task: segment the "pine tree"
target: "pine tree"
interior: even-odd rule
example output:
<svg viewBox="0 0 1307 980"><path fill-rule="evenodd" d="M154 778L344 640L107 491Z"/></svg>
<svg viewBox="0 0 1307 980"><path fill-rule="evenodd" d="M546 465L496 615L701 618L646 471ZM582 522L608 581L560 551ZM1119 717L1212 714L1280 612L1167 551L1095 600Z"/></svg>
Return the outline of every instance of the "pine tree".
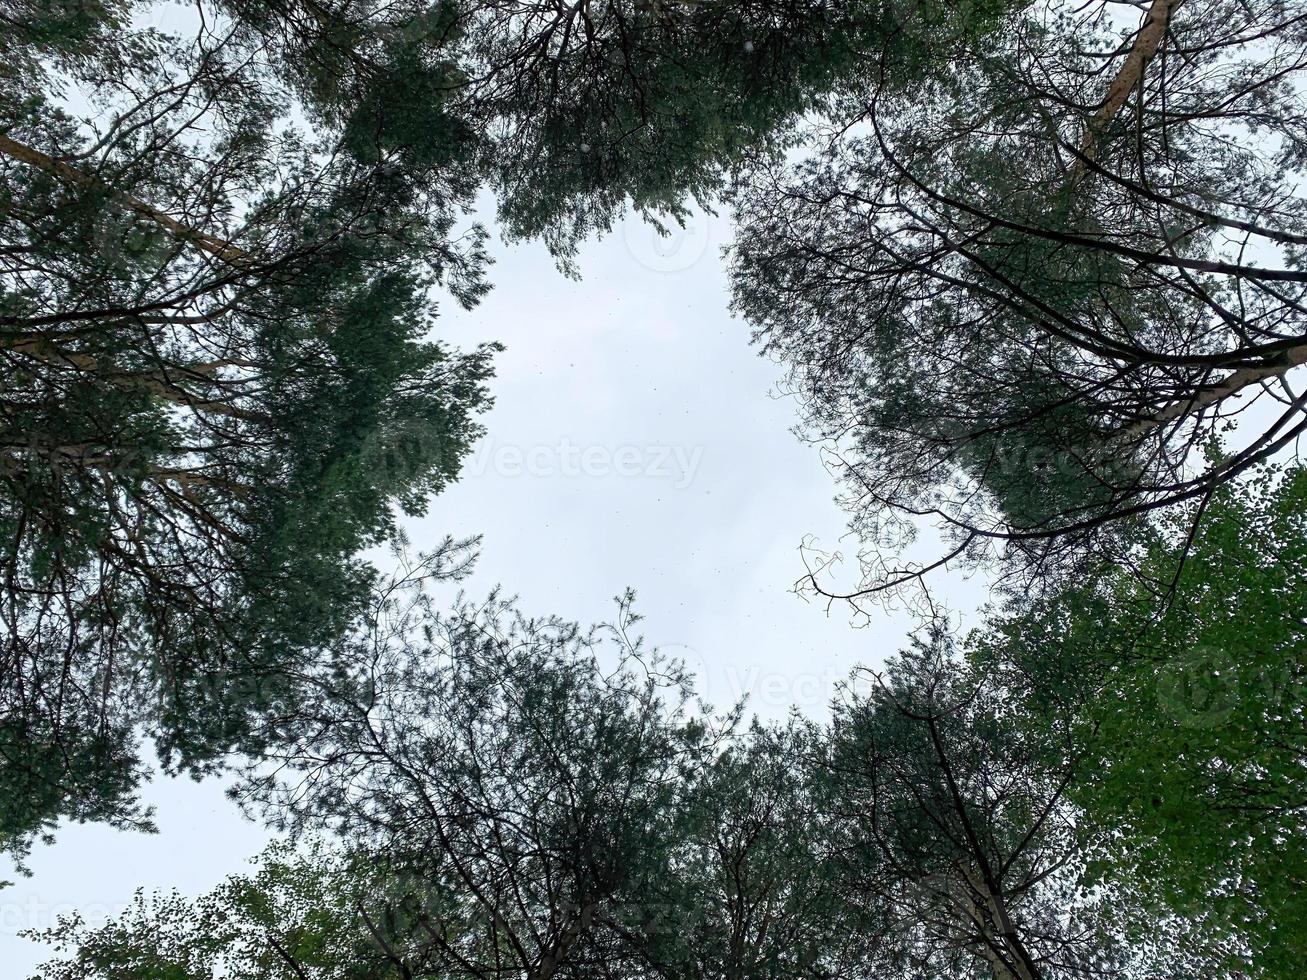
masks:
<svg viewBox="0 0 1307 980"><path fill-rule="evenodd" d="M736 304L768 351L789 364L811 438L828 443L847 487L854 526L868 542L893 541L919 518L937 524L949 540L942 555L908 561L894 548L869 547L854 597L897 588L946 563L1012 558L1009 571L1073 571L1081 558L1111 555L1120 529L1162 509L1206 498L1218 486L1292 445L1307 424L1292 368L1307 362L1302 251L1307 235L1300 186L1307 135L1302 126L1301 80L1307 57L1300 4L1189 4L1159 0L1125 22L1113 3L1017 9L979 43L959 43L945 68L908 87L882 84L873 65L865 91L840 99L810 133L811 153L799 163L758 167L740 186L734 273ZM1230 449L1203 462L1202 453L1223 436Z"/></svg>
<svg viewBox="0 0 1307 980"><path fill-rule="evenodd" d="M239 22L197 21L174 34L132 24L128 5L111 5L86 18L74 7L27 13L24 32L6 32L0 102L3 250L0 260L0 536L3 541L3 766L6 797L0 840L15 847L59 816L141 824L132 789L143 775L135 744L142 730L154 738L167 765L196 772L248 743L252 723L286 699L296 676L325 655L368 598L375 572L357 553L390 537L399 513L416 513L454 474L479 429L474 417L486 406L491 348L462 354L430 339L433 288L443 282L465 304L483 292L481 232L455 229L475 187L462 130L433 107L420 148L377 120L297 125L292 117L312 110L283 83L260 37Z"/></svg>

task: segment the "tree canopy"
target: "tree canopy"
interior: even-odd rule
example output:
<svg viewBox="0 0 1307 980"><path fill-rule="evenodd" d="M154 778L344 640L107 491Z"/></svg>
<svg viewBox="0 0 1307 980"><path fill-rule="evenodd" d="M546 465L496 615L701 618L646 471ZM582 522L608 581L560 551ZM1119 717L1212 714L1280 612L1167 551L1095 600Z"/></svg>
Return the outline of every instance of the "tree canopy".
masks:
<svg viewBox="0 0 1307 980"><path fill-rule="evenodd" d="M104 926L69 918L38 936L55 946L54 980L383 978L769 980L1296 977L1307 954L1307 703L1303 698L1307 555L1307 474L1291 459L1307 426L1298 368L1304 365L1307 2L1087 3L692 0L200 0L185 9L141 0L9 1L0 13L0 850L20 857L63 818L149 828L138 798L148 739L167 773L234 774L233 801L286 836L256 869L197 899L146 895ZM401 526L452 481L481 430L498 344L460 352L438 339L441 299L473 307L490 287L483 205L507 240L541 239L568 273L580 242L631 210L655 221L681 221L691 200L731 206L738 233L728 253L735 307L799 398L802 434L827 448L860 546L860 580L839 597L890 596L954 565L1000 572L998 601L965 638L933 619L879 669L856 670L823 719L744 723L742 706L718 715L694 698L693 677L635 637L632 593L603 627L526 616L500 592L438 612L431 587L466 575L477 541L449 539L410 559ZM942 534L942 552L921 559L911 542L923 530ZM400 570L388 576L367 553L388 543ZM836 597L815 569L807 586Z"/></svg>
<svg viewBox="0 0 1307 980"><path fill-rule="evenodd" d="M1307 473L1295 468L1287 472L1263 471L1254 484L1218 490L1191 539L1185 535L1192 515L1175 514L1171 527L1139 548L1140 576L1118 569L1065 595L1014 608L977 642L974 657L994 665L1006 665L1026 679L1033 724L1061 728L1093 776L1068 790L1082 811L1081 824L1099 828L1103 873L1125 876L1155 901L1201 923L1200 927L1224 938L1238 969L1265 976L1290 976L1307 950L1302 884L1307 878L1305 834L1307 703L1304 698L1303 610L1307 608L1307 538L1304 534Z"/></svg>
<svg viewBox="0 0 1307 980"><path fill-rule="evenodd" d="M416 148L376 125L365 146L356 121L308 128L290 120L298 104L258 35L237 22L196 21L188 38L133 24L129 5L110 5L83 19L60 7L3 36L7 69L0 102L4 235L0 346L4 360L0 532L4 542L4 779L17 787L0 839L19 842L61 815L136 823L137 729L144 725L170 764L195 770L241 746L253 719L276 703L293 675L321 656L365 603L375 574L357 553L391 536L398 513L416 513L457 472L488 399L491 347L463 354L430 339L433 286L443 282L466 304L483 292L481 232L456 229L473 190L461 130L432 105L421 151L424 183L408 179Z"/></svg>
<svg viewBox="0 0 1307 980"><path fill-rule="evenodd" d="M1131 894L1093 886L1087 843L1077 831L1068 788L1077 764L1043 728L1019 726L1020 711L996 673L966 669L944 640L903 653L868 690L849 690L830 725L750 726L691 712L689 677L633 636L628 595L614 624L591 632L560 620L528 620L497 596L438 614L407 586L393 592L360 642L361 698L331 700L337 712L287 712L288 745L239 795L283 827L311 836L335 831L345 849L277 850L255 876L239 876L200 900L143 896L121 917L100 928L67 918L41 937L68 951L45 975L72 980L238 976L254 978L447 977L799 978L990 975L1000 980L1085 976L1174 975L1212 963L1205 949L1168 944L1165 923L1141 935Z"/></svg>
<svg viewBox="0 0 1307 980"><path fill-rule="evenodd" d="M479 188L494 189L505 234L543 237L565 264L579 237L608 226L625 207L681 214L687 194L705 198L745 156L844 81L866 48L894 36L903 75L993 17L984 4L889 12L878 5L661 4L206 2L148 24L157 4L106 0L74 5L13 4L6 7L0 99L0 165L4 171L0 344L4 364L0 533L6 543L3 762L29 800L7 808L0 838L16 847L60 816L143 825L132 791L143 773L135 736L148 732L168 766L197 772L241 747L292 676L325 657L366 603L376 572L358 553L393 536L399 514L417 514L457 473L488 403L493 345L461 354L431 338L438 285L469 306L486 291L484 232L468 215Z"/></svg>
<svg viewBox="0 0 1307 980"><path fill-rule="evenodd" d="M1183 3L1157 0L1138 13L1115 4L1026 5L981 39L957 45L944 67L913 86L887 86L873 63L862 87L841 98L808 130L804 152L785 162L764 161L738 185L739 234L733 255L735 303L765 349L789 365L810 437L829 446L857 530L868 543L855 596L891 590L946 564L1007 558L1009 571L1052 570L1112 556L1120 528L1158 509L1206 498L1218 486L1292 445L1304 428L1303 400L1288 372L1307 358L1302 319L1304 226L1301 73L1306 63L1302 10L1297 4ZM894 545L924 519L947 536L943 555L908 562ZM1223 436L1228 449L1203 461L1203 452Z"/></svg>

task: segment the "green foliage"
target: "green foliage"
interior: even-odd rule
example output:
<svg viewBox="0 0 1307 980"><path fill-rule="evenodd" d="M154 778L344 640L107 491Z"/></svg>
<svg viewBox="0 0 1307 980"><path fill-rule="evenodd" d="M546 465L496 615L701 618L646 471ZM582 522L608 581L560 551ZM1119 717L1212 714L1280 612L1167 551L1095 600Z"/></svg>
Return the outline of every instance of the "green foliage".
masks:
<svg viewBox="0 0 1307 980"><path fill-rule="evenodd" d="M904 3L779 4L757 0L619 0L605 4L523 5L514 12L472 2L466 5L465 56L470 84L467 97L472 115L490 120L487 158L505 232L514 237L542 236L564 257L585 234L607 231L629 202L637 212L683 215L687 195L708 203L730 172L751 157L784 147L794 121L841 93L860 88L873 74L899 81L924 75L941 62L960 39L985 34L1010 4L993 0Z"/></svg>
<svg viewBox="0 0 1307 980"><path fill-rule="evenodd" d="M1073 774L1056 731L1026 730L1001 677L967 669L944 633L923 635L879 675L854 676L855 686L837 706L820 771L837 877L849 901L883 931L882 973L914 977L991 975L999 980L1062 975L1120 975L1131 969L1163 969L1166 960L1147 944L1127 939L1131 908L1089 888L1085 852L1076 834L1077 815L1065 792Z"/></svg>
<svg viewBox="0 0 1307 980"><path fill-rule="evenodd" d="M38 936L62 954L43 974L53 980L123 980L144 977L346 980L355 977L627 977L633 980L707 980L720 977L804 980L887 975L1042 980L1086 975L1179 978L1211 967L1199 950L1174 948L1175 924L1159 919L1140 932L1137 895L1094 880L1067 787L1078 770L1058 736L1028 725L1001 675L968 669L937 634L891 662L872 687L846 691L829 726L800 722L735 731L734 720L687 719L688 677L630 635L630 597L623 598L615 625L591 632L555 619L527 620L499 597L437 615L419 581L400 580L385 590L373 614L342 696L284 712L281 746L238 793L246 803L299 834L336 833L340 847L274 851L258 875L237 877L202 899L139 898L126 915L94 930L73 918Z"/></svg>
<svg viewBox="0 0 1307 980"><path fill-rule="evenodd" d="M137 25L126 5L105 23L35 20L27 42L5 35L15 54L0 84L3 264L0 268L0 535L4 541L3 780L24 792L5 807L0 839L18 850L62 816L146 827L149 818L134 805L140 737L151 735L167 768L202 773L234 751L258 751L260 722L325 662L368 601L376 573L358 554L393 537L400 514L415 514L454 477L479 430L494 345L461 354L432 339L433 291L442 284L467 305L485 292L483 232L457 230L476 186L467 134L430 90L421 92L433 112L421 147L375 118L365 147L357 124L338 124L322 105L305 105L280 81L297 70L245 23L194 23L196 40ZM316 129L296 128L295 113L317 117ZM365 91L384 97L384 74Z"/></svg>
<svg viewBox="0 0 1307 980"><path fill-rule="evenodd" d="M1010 8L983 36L959 36L944 65L906 84L887 77L825 107L787 161L762 160L739 178L734 199L740 227L732 251L735 304L767 352L788 364L790 385L805 406L805 433L829 446L845 486L854 529L867 541L860 593L880 592L920 580L924 566L884 544L886 524L931 520L948 542L940 561L1000 562L1025 585L1115 554L1142 516L1185 503L1271 457L1304 431L1303 404L1296 394L1259 429L1244 408L1304 358L1302 244L1307 238L1300 168L1307 137L1302 118L1303 24L1300 4L1158 4L1123 21L1108 3ZM1203 469L1198 451L1237 418L1246 430L1234 451ZM1163 30L1142 29L1154 14L1167 16Z"/></svg>
<svg viewBox="0 0 1307 980"><path fill-rule="evenodd" d="M47 966L43 980L213 980L219 976L255 980L378 980L403 976L366 929L372 915L386 924L388 891L395 888L384 861L339 855L320 845L301 852L276 844L263 853L255 874L231 877L213 891L192 901L175 894L137 895L125 913L103 926L89 927L76 915L32 936L71 956Z"/></svg>
<svg viewBox="0 0 1307 980"><path fill-rule="evenodd" d="M1042 724L1069 727L1086 773L1070 792L1101 841L1097 858L1104 878L1125 877L1153 900L1225 939L1235 966L1259 977L1294 977L1307 949L1307 908L1302 904L1307 871L1302 802L1307 789L1301 746L1307 741L1303 612L1307 604L1307 471L1266 469L1251 482L1218 488L1200 511L1177 514L1162 531L1138 543L1138 573L1116 570L1093 584L1004 618L996 633L978 642L976 656L988 662L1011 663L1028 678L1031 702Z"/></svg>
<svg viewBox="0 0 1307 980"><path fill-rule="evenodd" d="M558 619L528 619L499 595L437 615L419 577L394 583L384 591L325 699L283 713L265 765L253 765L238 795L247 808L294 832L337 832L354 848L386 856L402 894L432 895L431 901L399 910L403 934L385 938L394 956L420 975L517 973L545 979L569 962L588 970L626 954L614 948L622 925L643 921L671 861L678 834L681 788L711 752L715 735L704 723L685 718L686 682L679 668L627 636L634 619L626 596L616 625L588 631Z"/></svg>
<svg viewBox="0 0 1307 980"><path fill-rule="evenodd" d="M633 926L625 941L636 948L652 974L671 980L714 977L811 978L842 975L867 959L869 929L843 899L832 875L819 796L809 766L822 741L817 728L796 722L781 728L754 723L747 731L734 737L683 784L676 844L665 872L657 878L648 898L651 913Z"/></svg>
<svg viewBox="0 0 1307 980"><path fill-rule="evenodd" d="M197 900L140 897L125 916L96 930L70 919L42 936L64 954L52 980L522 976L717 978L1180 976L1217 970L1288 980L1307 954L1304 660L1307 473L1298 469L1233 483L1303 430L1302 399L1244 448L1192 465L1233 416L1235 402L1302 362L1303 129L1301 4L1185 4L1163 31L1120 40L1102 5L1057 12L1006 2L908 4L353 2L341 0L215 0L175 31L140 26L151 3L9 4L0 16L0 541L4 542L0 703L0 848L19 855L62 817L142 828L140 738L151 736L168 770L201 774L246 756L239 800L282 830L342 836L342 849L273 850L260 870ZM525 617L500 596L436 615L425 584L466 570L472 543L451 541L395 582L361 558L456 477L487 403L493 345L462 354L432 339L437 288L472 306L485 292L485 232L465 221L480 188L493 189L507 237L542 237L565 265L583 236L608 229L625 208L676 218L730 184L742 225L733 260L737 303L769 351L789 361L813 433L841 449L858 531L934 516L963 561L1011 553L1062 572L1125 562L1069 589L1055 576L972 639L967 663L934 631L835 706L832 723L749 728L691 717L689 678L631 637L630 596L609 628ZM868 589L895 587L922 572L871 556ZM1281 269L1244 261L1261 248Z"/></svg>
<svg viewBox="0 0 1307 980"><path fill-rule="evenodd" d="M835 91L861 84L866 50L888 51L880 70L905 79L940 57L958 38L992 27L999 8L968 3L889 9L880 4L780 8L747 0L717 4L508 5L467 1L374 4L315 0L218 0L150 22L158 4L120 2L6 7L0 101L4 265L0 270L0 376L6 640L5 706L28 732L67 733L66 767L35 738L8 740L4 764L47 784L0 829L5 841L27 840L62 815L143 824L132 804L137 729L154 736L167 766L201 773L234 750L257 751L259 722L327 652L365 605L375 572L356 555L393 535L399 514L415 514L453 477L477 432L493 346L462 355L429 339L435 286L471 305L485 292L483 231L459 229L479 187L495 188L506 235L544 237L564 262L582 235L607 227L627 206L682 215L686 195L707 198L730 170ZM90 780L72 748L97 744L121 764Z"/></svg>
<svg viewBox="0 0 1307 980"><path fill-rule="evenodd" d="M1011 4L994 0L798 5L739 0L709 3L675 0L617 0L603 4L491 3L484 0L407 0L385 4L283 0L225 0L217 5L258 36L275 53L273 70L319 117L343 128L351 151L367 161L382 147L394 148L414 168L429 160L453 125L475 146L477 175L497 192L501 228L510 238L543 237L565 263L585 234L608 230L629 204L642 213L683 214L687 196L709 200L730 170L763 148L779 146L794 119L841 91L859 87L872 72L902 81L937 67L959 41L991 30Z"/></svg>

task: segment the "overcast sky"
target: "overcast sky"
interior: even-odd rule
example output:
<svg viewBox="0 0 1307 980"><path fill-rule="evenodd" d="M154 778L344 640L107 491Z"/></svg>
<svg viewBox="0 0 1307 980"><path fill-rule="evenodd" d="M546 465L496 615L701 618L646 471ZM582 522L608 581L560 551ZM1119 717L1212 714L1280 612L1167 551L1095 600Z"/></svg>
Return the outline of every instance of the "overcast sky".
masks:
<svg viewBox="0 0 1307 980"><path fill-rule="evenodd" d="M582 250L582 282L562 277L539 245L497 249L493 293L470 314L446 302L440 334L460 346L493 339L504 342L487 430L460 482L434 500L427 515L409 526L414 549L432 545L446 534L484 534L483 556L466 588L475 595L497 584L520 596L525 611L593 622L611 618L614 596L628 586L637 589L646 639L683 658L700 674L707 699L722 708L747 693L753 712L775 719L796 707L809 714L823 714L834 684L858 664L876 664L900 646L912 621L888 612L861 629L850 628L847 609L806 602L791 592L803 569L798 546L809 535L828 550L840 547L844 520L833 500L835 488L816 451L794 437L795 403L773 394L781 371L749 346L747 326L729 315L721 248L730 227L724 219L698 219L683 233L665 241L636 220ZM46 955L44 948L15 938L19 928L48 926L58 913L79 910L92 922L122 908L137 888L200 893L247 864L269 838L260 827L241 818L222 796L224 781L156 780L146 795L157 806L158 835L125 834L97 826L61 827L55 847L37 848L30 863L34 876L0 892L0 978L25 977ZM977 583L954 579L942 591L954 608L969 609L981 595Z"/></svg>

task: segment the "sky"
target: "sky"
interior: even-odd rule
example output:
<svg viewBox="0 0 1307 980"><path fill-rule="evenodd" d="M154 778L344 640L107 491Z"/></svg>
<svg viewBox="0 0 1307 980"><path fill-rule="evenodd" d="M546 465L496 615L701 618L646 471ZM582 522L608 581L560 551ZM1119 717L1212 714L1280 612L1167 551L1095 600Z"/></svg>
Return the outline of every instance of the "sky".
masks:
<svg viewBox="0 0 1307 980"><path fill-rule="evenodd" d="M795 708L810 716L824 715L835 685L857 665L876 665L902 645L913 620L890 610L854 629L847 607L806 601L792 591L805 570L799 549L804 541L852 555L832 482L817 451L792 434L797 405L774 391L782 370L750 346L748 326L730 315L722 252L730 222L700 214L666 240L634 218L603 239L586 243L579 256L580 281L564 277L540 245L497 246L493 291L473 312L444 301L436 335L464 348L489 339L504 342L484 437L467 461L462 479L433 500L426 515L406 524L413 550L433 546L447 534L485 536L476 572L462 585L473 597L501 584L530 614L554 614L588 624L612 619L617 594L634 587L646 641L683 660L700 677L700 694L721 709L747 695L750 712L776 720ZM98 826L61 827L54 847L37 847L29 863L33 874L0 891L0 980L26 977L48 954L46 947L16 937L20 929L49 927L57 916L77 911L93 923L122 910L137 888L198 895L249 864L270 838L262 827L243 818L222 794L226 781L155 778L145 796L157 809L158 834L123 833ZM965 611L981 599L980 583L958 579L941 583L952 607Z"/></svg>

